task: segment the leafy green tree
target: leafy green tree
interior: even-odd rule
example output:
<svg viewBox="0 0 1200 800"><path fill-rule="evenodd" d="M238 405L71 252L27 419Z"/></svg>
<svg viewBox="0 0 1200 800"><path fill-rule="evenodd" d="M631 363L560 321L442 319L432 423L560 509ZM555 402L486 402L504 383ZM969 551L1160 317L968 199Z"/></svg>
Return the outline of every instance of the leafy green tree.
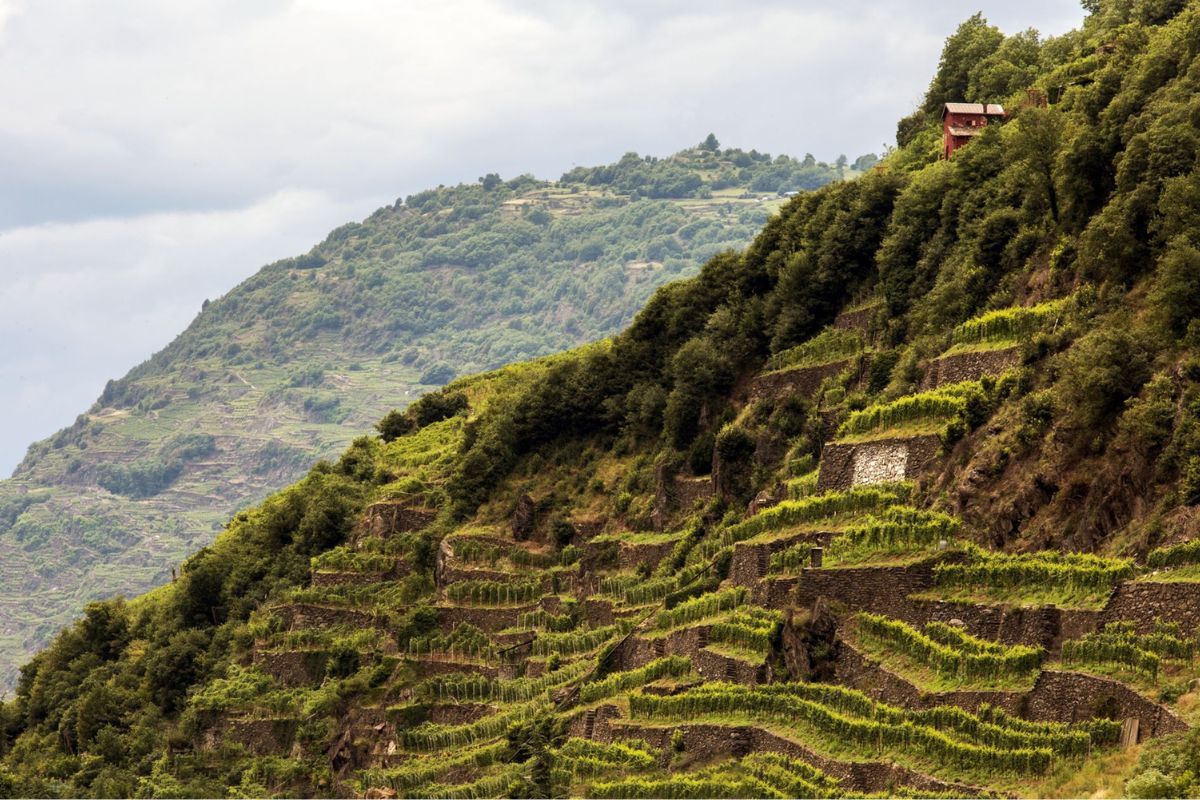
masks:
<svg viewBox="0 0 1200 800"><path fill-rule="evenodd" d="M980 12L976 13L961 24L945 43L936 74L927 91L922 108L927 114L933 115L938 113L945 102L980 102L985 98L973 98L968 95L971 73L976 66L994 54L1004 42L1004 36L996 27L989 25Z"/></svg>

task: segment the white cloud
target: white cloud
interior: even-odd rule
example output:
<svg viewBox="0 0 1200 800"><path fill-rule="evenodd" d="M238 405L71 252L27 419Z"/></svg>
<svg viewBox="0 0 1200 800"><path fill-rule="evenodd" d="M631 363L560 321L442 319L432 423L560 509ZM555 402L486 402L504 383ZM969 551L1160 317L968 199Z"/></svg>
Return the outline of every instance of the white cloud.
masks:
<svg viewBox="0 0 1200 800"><path fill-rule="evenodd" d="M696 142L712 130L728 145L829 158L878 150L921 96L936 65L942 39L970 12L950 3L867 0L585 0L441 0L435 3L381 3L368 0L210 0L204 3L164 3L159 0L57 0L34 3L0 0L0 251L0 378L0 414L19 421L0 440L0 468L35 435L43 435L89 405L102 383L161 347L186 323L203 298L223 292L264 262L305 250L344 217L361 217L384 199L493 172L554 176L576 164L609 162L629 150L663 155ZM984 13L1009 31L1034 25L1054 34L1082 16L1075 0L980 0ZM16 392L50 392L21 403Z"/></svg>
<svg viewBox="0 0 1200 800"><path fill-rule="evenodd" d="M376 203L351 208L312 191L283 191L243 209L233 211L165 213L73 223L54 223L0 231L0 341L5 342L0 354L0 410L17 423L0 429L0 468L12 468L29 443L54 431L88 407L107 379L119 375L165 345L194 318L203 299L219 296L262 264L284 254L308 250L314 230L326 230L371 211Z"/></svg>

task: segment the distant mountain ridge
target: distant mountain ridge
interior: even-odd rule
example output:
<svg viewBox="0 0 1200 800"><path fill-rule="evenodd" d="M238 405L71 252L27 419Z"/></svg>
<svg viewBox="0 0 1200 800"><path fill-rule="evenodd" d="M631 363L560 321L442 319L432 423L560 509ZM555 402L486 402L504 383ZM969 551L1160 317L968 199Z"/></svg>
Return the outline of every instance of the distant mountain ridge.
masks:
<svg viewBox="0 0 1200 800"><path fill-rule="evenodd" d="M380 209L364 221L340 226L308 253L271 264L204 308L188 328L164 349L105 388L97 402L71 426L32 446L11 479L0 483L0 692L14 684L17 666L89 601L120 593L138 594L165 580L182 558L210 541L232 512L295 480L318 458L334 456L388 411L457 376L559 351L618 331L661 283L690 275L717 251L744 246L787 192L820 186L854 170L804 159L719 148L714 140L664 159L628 154L611 166L574 169L557 181L487 175L474 184L430 189Z"/></svg>

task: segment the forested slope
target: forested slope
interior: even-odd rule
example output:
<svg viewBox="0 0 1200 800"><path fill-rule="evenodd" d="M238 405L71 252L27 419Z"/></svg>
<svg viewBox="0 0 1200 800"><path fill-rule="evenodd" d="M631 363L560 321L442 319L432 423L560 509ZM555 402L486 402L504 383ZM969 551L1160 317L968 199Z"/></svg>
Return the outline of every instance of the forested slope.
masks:
<svg viewBox="0 0 1200 800"><path fill-rule="evenodd" d="M692 274L713 253L744 246L788 191L801 191L856 174L852 167L720 148L715 139L663 160L629 154L613 165L576 169L555 182L488 175L476 184L423 191L338 229L304 256L273 263L206 307L174 342L107 388L76 424L33 446L11 480L0 482L0 695L15 684L16 667L94 599L142 592L166 580L184 557L209 542L233 512L298 479L318 457L333 457L384 413L455 377L600 339L622 328L660 283Z"/></svg>
<svg viewBox="0 0 1200 800"><path fill-rule="evenodd" d="M922 109L900 125L900 145L875 172L792 199L744 252L715 255L694 278L662 286L624 332L601 343L453 382L356 440L340 459L233 519L215 543L189 559L177 581L141 599L97 604L24 669L16 700L4 706L3 786L27 794L704 797L969 796L1190 796L1196 792L1197 632L1200 622L1196 505L1200 498L1200 2L1097 2L1082 30L1044 41L1031 34L1006 37L976 16L950 38ZM1002 101L1011 113L943 162L938 108L960 99Z"/></svg>

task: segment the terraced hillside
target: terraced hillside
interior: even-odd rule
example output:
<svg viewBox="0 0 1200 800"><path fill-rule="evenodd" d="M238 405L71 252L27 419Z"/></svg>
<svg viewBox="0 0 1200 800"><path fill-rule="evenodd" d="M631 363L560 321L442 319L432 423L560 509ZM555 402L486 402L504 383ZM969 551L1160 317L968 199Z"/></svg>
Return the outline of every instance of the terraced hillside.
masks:
<svg viewBox="0 0 1200 800"><path fill-rule="evenodd" d="M566 349L617 332L662 282L690 275L713 253L743 246L783 200L779 191L808 189L854 173L817 162L705 146L659 160L628 155L616 164L574 170L555 182L487 176L477 184L425 191L340 228L306 255L276 262L210 304L174 342L122 379L111 382L94 405L69 428L33 446L11 480L0 481L0 695L14 687L17 667L92 600L142 592L163 582L186 556L210 542L231 514L300 477L316 459L334 457L385 413L456 376Z"/></svg>
<svg viewBox="0 0 1200 800"><path fill-rule="evenodd" d="M1081 31L1047 42L1008 38L972 17L949 43L923 110L901 125L901 145L875 172L792 199L744 252L716 255L695 278L662 287L622 334L573 351L459 380L419 401L286 490L235 516L218 540L189 559L174 582L136 600L96 603L24 669L15 701L0 706L0 788L14 795L489 797L1193 796L1200 787L1199 581L1200 343L1199 138L1200 4L1098 4ZM1012 115L943 162L937 110L949 91L1001 77Z"/></svg>

